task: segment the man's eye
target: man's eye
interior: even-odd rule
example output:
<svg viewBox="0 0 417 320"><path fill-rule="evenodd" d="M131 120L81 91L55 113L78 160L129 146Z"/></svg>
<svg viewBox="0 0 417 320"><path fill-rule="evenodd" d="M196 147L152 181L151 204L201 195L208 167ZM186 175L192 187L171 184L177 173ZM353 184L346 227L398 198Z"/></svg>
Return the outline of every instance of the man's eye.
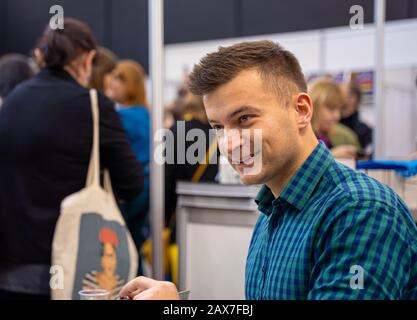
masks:
<svg viewBox="0 0 417 320"><path fill-rule="evenodd" d="M213 130L214 129L217 136L222 136L224 133L224 128L221 126L213 126Z"/></svg>
<svg viewBox="0 0 417 320"><path fill-rule="evenodd" d="M240 123L243 123L249 120L250 120L251 117L248 115L244 115L240 117L239 120Z"/></svg>

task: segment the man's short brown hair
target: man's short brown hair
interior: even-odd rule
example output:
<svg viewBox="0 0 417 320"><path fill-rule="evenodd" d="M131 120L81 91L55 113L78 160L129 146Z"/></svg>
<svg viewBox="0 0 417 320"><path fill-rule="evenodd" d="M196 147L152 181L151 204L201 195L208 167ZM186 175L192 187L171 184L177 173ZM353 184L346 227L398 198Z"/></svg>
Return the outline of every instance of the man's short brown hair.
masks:
<svg viewBox="0 0 417 320"><path fill-rule="evenodd" d="M266 84L271 86L281 97L286 98L290 92L295 90L306 92L307 88L306 82L299 63L296 57L290 52L281 47L280 45L271 41L263 40L264 41L243 42L227 47L219 47L217 52L210 53L200 60L199 64L195 65L189 79L189 87L191 92L196 95L205 95L215 90L222 85L228 82L238 75L242 70L257 69Z"/></svg>

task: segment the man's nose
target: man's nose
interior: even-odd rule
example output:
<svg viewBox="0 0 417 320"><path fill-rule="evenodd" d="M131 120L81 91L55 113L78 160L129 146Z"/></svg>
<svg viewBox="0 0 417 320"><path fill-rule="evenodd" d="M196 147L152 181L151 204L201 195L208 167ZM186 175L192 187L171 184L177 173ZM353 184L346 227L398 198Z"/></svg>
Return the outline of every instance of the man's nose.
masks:
<svg viewBox="0 0 417 320"><path fill-rule="evenodd" d="M228 157L230 159L234 156L239 155L243 142L242 136L239 130L235 129L231 129L226 131L225 140L226 138L225 145Z"/></svg>

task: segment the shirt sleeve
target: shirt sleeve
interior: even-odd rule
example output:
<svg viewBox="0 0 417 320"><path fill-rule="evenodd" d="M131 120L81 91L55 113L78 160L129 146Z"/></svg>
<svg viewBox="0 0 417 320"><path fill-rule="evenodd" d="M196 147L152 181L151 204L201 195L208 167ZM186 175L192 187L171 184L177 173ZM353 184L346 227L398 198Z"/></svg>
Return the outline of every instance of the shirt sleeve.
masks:
<svg viewBox="0 0 417 320"><path fill-rule="evenodd" d="M393 207L378 201L364 201L360 203L353 201L335 215L335 219L326 223L320 236L319 247L316 251L316 256L310 281L310 288L307 299L319 300L330 299L402 299L407 288L410 271L411 255L409 240L409 230L407 229L406 214L403 209Z"/></svg>
<svg viewBox="0 0 417 320"><path fill-rule="evenodd" d="M141 192L143 188L143 170L136 158L123 127L119 116L110 100L99 93L100 125L100 155L102 166L108 168L110 173L112 184L116 194L120 198L124 200L131 200Z"/></svg>

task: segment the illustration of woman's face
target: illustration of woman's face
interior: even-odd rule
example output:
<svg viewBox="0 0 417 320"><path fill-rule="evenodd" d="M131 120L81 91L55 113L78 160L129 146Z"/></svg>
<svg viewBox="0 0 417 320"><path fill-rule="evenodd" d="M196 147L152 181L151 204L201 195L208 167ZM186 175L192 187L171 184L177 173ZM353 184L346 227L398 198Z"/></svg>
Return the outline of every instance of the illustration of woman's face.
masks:
<svg viewBox="0 0 417 320"><path fill-rule="evenodd" d="M103 248L101 260L101 264L104 272L108 274L114 274L116 270L117 264L117 257L115 249L113 245L109 243L103 243Z"/></svg>

